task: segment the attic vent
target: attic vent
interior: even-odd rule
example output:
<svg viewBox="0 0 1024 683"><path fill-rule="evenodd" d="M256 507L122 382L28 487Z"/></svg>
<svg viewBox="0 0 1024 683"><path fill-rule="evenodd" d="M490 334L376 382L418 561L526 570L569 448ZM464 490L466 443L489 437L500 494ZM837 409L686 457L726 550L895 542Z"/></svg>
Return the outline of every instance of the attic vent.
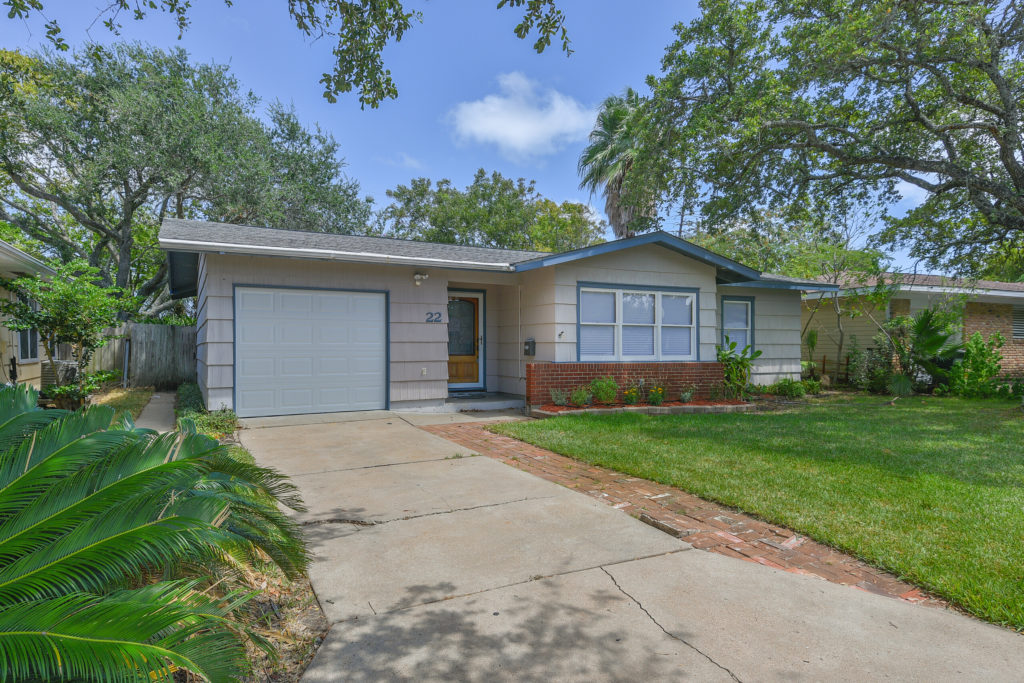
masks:
<svg viewBox="0 0 1024 683"><path fill-rule="evenodd" d="M1012 327L1012 337L1015 339L1024 339L1024 306L1013 306Z"/></svg>

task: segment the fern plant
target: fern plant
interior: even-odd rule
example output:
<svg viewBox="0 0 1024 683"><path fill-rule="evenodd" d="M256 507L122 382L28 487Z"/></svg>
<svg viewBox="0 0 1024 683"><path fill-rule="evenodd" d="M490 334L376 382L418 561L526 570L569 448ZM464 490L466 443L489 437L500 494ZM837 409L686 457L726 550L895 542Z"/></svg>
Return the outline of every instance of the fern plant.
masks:
<svg viewBox="0 0 1024 683"><path fill-rule="evenodd" d="M296 525L277 507L279 501L294 509L303 509L294 487L275 471L232 459L223 446L205 436L187 432L160 435L134 427L128 414L117 416L105 405L74 412L38 410L36 391L22 386L0 388L0 680L170 681L179 669L205 680L226 680L247 674L246 638L265 648L270 646L233 617L249 596L236 591L212 592L205 568L238 568L262 561L276 563L289 577L303 573L309 560Z"/></svg>

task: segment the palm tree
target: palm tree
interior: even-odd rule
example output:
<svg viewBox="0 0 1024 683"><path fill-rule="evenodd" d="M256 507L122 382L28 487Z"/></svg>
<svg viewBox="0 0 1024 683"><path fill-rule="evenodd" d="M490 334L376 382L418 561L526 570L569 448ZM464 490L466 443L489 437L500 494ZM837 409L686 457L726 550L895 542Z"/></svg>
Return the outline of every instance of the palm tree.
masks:
<svg viewBox="0 0 1024 683"><path fill-rule="evenodd" d="M233 617L250 596L236 591L217 590L207 572L209 567L245 568L257 557L274 562L290 577L303 572L308 558L297 527L278 508L277 502L301 510L294 487L279 473L233 458L224 446L191 430L161 435L135 428L130 418L102 405L74 412L39 410L35 390L22 386L0 388L0 680L171 681L176 670L185 670L204 680L226 680L247 674L246 639L270 647Z"/></svg>
<svg viewBox="0 0 1024 683"><path fill-rule="evenodd" d="M622 96L614 95L605 99L598 112L596 123L589 136L589 143L581 154L578 163L578 172L581 177L580 188L589 190L592 195L601 190L605 197L605 210L616 238L633 236L632 224L636 218L653 218L655 214L653 207L646 205L638 208L634 202L626 201L623 191L625 180L634 163L637 152L637 119L642 102L640 94L628 87Z"/></svg>

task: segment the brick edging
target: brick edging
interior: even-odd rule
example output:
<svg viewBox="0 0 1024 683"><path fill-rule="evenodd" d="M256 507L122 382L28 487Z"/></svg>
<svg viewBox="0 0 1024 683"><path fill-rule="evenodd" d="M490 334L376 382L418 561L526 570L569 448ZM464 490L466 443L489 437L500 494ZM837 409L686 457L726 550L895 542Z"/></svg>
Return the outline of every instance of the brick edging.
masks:
<svg viewBox="0 0 1024 683"><path fill-rule="evenodd" d="M420 426L424 430L534 475L588 495L644 521L691 544L695 548L745 560L788 572L814 576L828 581L911 603L948 608L947 602L847 554L780 526L771 524L674 488L573 459L487 430L487 423L474 422Z"/></svg>

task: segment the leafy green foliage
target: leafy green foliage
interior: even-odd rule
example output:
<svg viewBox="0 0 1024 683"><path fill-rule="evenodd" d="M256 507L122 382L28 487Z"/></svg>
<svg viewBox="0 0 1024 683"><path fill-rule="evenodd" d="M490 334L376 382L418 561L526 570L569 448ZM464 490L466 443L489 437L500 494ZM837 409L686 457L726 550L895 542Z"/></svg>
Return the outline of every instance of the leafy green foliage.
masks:
<svg viewBox="0 0 1024 683"><path fill-rule="evenodd" d="M557 406L564 406L569 402L568 393L564 390L556 388L552 388L549 393L553 404Z"/></svg>
<svg viewBox="0 0 1024 683"><path fill-rule="evenodd" d="M157 230L166 216L321 231L364 232L371 212L369 204L359 196L359 185L344 176L336 142L327 133L302 127L295 112L275 102L267 109L265 123L257 97L243 91L224 65L192 64L183 50L164 51L135 44L119 44L109 48L91 44L70 55L35 54L26 65L22 55L0 53L0 120L0 189L4 194L0 218L43 246L47 256L64 262L79 257L100 269L105 284L116 285L145 317L175 308L166 291L166 257L157 244Z"/></svg>
<svg viewBox="0 0 1024 683"><path fill-rule="evenodd" d="M679 390L679 402L686 403L692 400L697 390L697 386L693 384L683 384Z"/></svg>
<svg viewBox="0 0 1024 683"><path fill-rule="evenodd" d="M717 346L717 360L722 365L724 380L724 389L728 398L738 398L742 396L749 382L753 367L753 361L762 355L762 350L754 350L748 345L737 351L737 343L732 341L726 335L724 345Z"/></svg>
<svg viewBox="0 0 1024 683"><path fill-rule="evenodd" d="M593 379L590 384L590 389L596 403L605 404L611 404L615 402L618 396L619 385L611 376Z"/></svg>
<svg viewBox="0 0 1024 683"><path fill-rule="evenodd" d="M926 383L930 387L947 379L949 366L963 345L951 341L956 332L956 320L963 320L957 313L951 316L936 307L923 309L911 317L896 318L886 323L888 340L896 359L893 375L887 386L892 394L902 396L909 395L917 384L921 384L923 376L929 377Z"/></svg>
<svg viewBox="0 0 1024 683"><path fill-rule="evenodd" d="M801 381L795 380L791 378L782 378L776 382L763 388L763 392L768 394L791 398L802 398L808 393L807 386Z"/></svg>
<svg viewBox="0 0 1024 683"><path fill-rule="evenodd" d="M298 528L278 507L279 503L297 510L303 509L295 488L279 473L231 458L224 446L196 433L155 434L135 428L127 415L117 416L109 406L95 406L74 413L38 410L35 391L24 385L0 389L0 678L20 680L170 680L175 666L208 680L223 680L248 674L245 639L266 644L233 618L249 596L208 586L202 567L235 568L273 562L291 578L303 573L309 560Z"/></svg>
<svg viewBox="0 0 1024 683"><path fill-rule="evenodd" d="M986 341L980 332L975 332L968 340L964 347L964 356L960 361L954 364L950 372L949 393L970 398L990 398L998 395L1000 384L997 378L1002 372L1001 364L1002 356L1000 349L1005 345L1005 339L1000 333L993 333Z"/></svg>
<svg viewBox="0 0 1024 683"><path fill-rule="evenodd" d="M196 432L218 439L222 438L235 432L238 428L238 418L234 411L223 407L213 411L207 410L203 401L201 391L198 385L194 383L184 383L178 387L176 399L175 414L179 421L185 420L193 424Z"/></svg>
<svg viewBox="0 0 1024 683"><path fill-rule="evenodd" d="M105 345L111 336L106 330L116 324L119 313L131 304L120 298L121 289L103 287L99 270L89 266L83 261L73 261L58 267L57 272L52 278L46 280L36 277L25 277L1 281L4 287L16 295L12 300L0 300L0 312L7 316L6 326L14 330L37 330L48 359L52 362L61 343L70 345L73 359L83 368L88 364L95 350ZM80 372L79 389L87 394L87 376Z"/></svg>
<svg viewBox="0 0 1024 683"><path fill-rule="evenodd" d="M312 40L331 39L335 41L332 51L333 66L320 77L325 99L335 103L338 95L358 89L361 105L377 107L382 100L396 97L398 92L390 71L384 64L382 54L387 45L399 42L414 23L422 21L422 14L417 10L407 10L400 0L307 0L284 3L295 26L303 36ZM522 8L522 18L513 31L522 40L536 33L533 49L542 53L556 37L566 55L572 53L564 16L554 0L499 0L496 8ZM170 15L178 28L180 38L190 25L192 3L188 0L148 0L144 2L115 0L104 5L97 16L109 31L120 35L122 28L121 15L128 12L136 22L145 19L149 12L164 12ZM36 14L45 18L46 37L59 51L69 47L63 37L61 22L44 12L45 0L7 0L9 19L23 19ZM231 0L224 0L226 5L232 5Z"/></svg>
<svg viewBox="0 0 1024 683"><path fill-rule="evenodd" d="M581 407L589 404L593 398L593 394L588 386L581 386L571 390L569 397L569 401L573 406Z"/></svg>
<svg viewBox="0 0 1024 683"><path fill-rule="evenodd" d="M666 387L664 382L660 381L652 381L648 386L646 399L649 404L653 406L661 405L664 401L666 396Z"/></svg>
<svg viewBox="0 0 1024 683"><path fill-rule="evenodd" d="M633 166L636 154L642 114L641 105L642 99L637 92L629 87L622 96L614 95L606 98L599 109L594 127L590 133L587 146L580 155L577 168L581 179L580 188L589 190L592 195L600 191L605 197L605 209L616 238L623 238L652 227L656 213L652 204L644 199L638 201L624 195L624 183Z"/></svg>
<svg viewBox="0 0 1024 683"><path fill-rule="evenodd" d="M698 18L676 26L677 39L665 52L662 76L648 79L654 95L645 104L641 140L626 192L641 202L655 192L662 202L696 214L701 224L717 225L758 211L800 209L812 203L842 211L852 204L871 202L890 207L911 187L926 199L903 216L889 216L881 241L890 246L909 245L911 256L966 272L977 268L1006 242L1018 244L1024 227L1024 178L1018 104L1024 97L1019 58L1024 39L1019 29L1024 13L1020 3L942 1L922 3L893 0L843 0L824 4L815 0L702 0Z"/></svg>
<svg viewBox="0 0 1024 683"><path fill-rule="evenodd" d="M822 393L822 381L808 378L802 380L801 383L805 389L807 394L816 395Z"/></svg>
<svg viewBox="0 0 1024 683"><path fill-rule="evenodd" d="M850 384L856 388L874 393L885 393L888 389L889 379L893 373L893 355L889 349L886 338L880 334L875 340L881 340L881 347L875 347L867 349L853 348L850 354L849 370Z"/></svg>
<svg viewBox="0 0 1024 683"><path fill-rule="evenodd" d="M414 178L408 186L400 185L386 193L393 202L378 213L376 233L388 237L477 246L545 251L562 251L591 245L601 241L605 225L586 206L571 202L556 203L544 198L536 191L534 182L520 178L514 181L495 171L488 176L483 169L478 169L472 183L463 190L456 188L449 179L443 179L434 184L429 178Z"/></svg>
<svg viewBox="0 0 1024 683"><path fill-rule="evenodd" d="M627 405L634 405L640 402L643 398L644 394L642 386L638 384L632 384L623 390L623 402Z"/></svg>

